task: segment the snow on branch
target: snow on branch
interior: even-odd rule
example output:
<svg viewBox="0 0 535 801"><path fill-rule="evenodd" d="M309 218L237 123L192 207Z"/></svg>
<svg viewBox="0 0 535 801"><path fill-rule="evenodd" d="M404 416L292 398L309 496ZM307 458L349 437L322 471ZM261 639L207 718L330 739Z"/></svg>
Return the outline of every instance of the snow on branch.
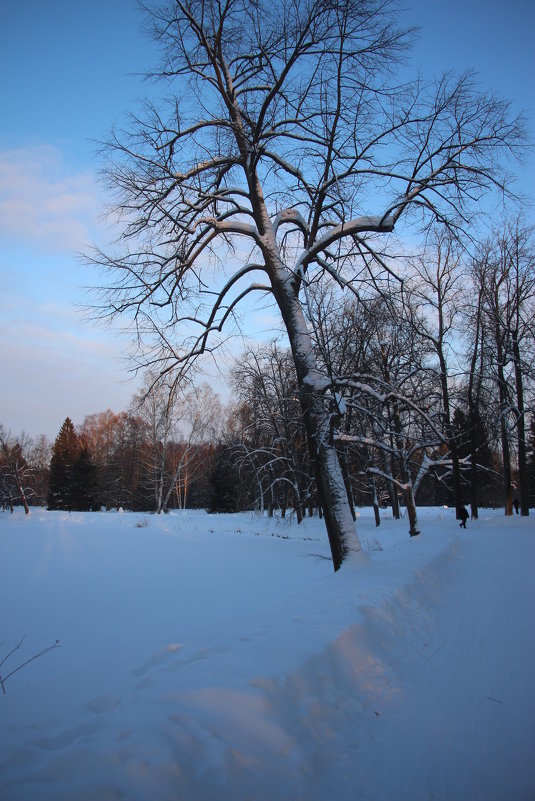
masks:
<svg viewBox="0 0 535 801"><path fill-rule="evenodd" d="M337 225L333 225L328 232L319 237L308 249L304 250L297 263L297 267L304 266L313 261L324 251L337 242L345 238L354 236L363 233L388 233L394 231L394 220L392 216L378 215L372 216L363 216Z"/></svg>

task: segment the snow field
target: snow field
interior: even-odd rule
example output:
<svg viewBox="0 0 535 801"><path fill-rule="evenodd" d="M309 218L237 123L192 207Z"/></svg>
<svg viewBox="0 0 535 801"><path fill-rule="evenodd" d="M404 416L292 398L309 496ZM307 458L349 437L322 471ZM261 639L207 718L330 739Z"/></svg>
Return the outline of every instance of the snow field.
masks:
<svg viewBox="0 0 535 801"><path fill-rule="evenodd" d="M0 757L0 797L1 801L143 799L159 801L269 801L421 800L528 801L535 797L535 771L533 766L535 645L533 636L535 529L533 518L505 518L501 512L484 512L461 533L452 510L419 510L423 536L409 540L406 521L394 521L385 513L380 529L375 529L371 510L362 510L357 525L370 559L366 565L352 564L333 574L322 520L308 520L300 527L293 521L261 518L253 514L209 515L204 512L177 512L163 517L128 513L70 514L34 509L27 520L20 514L0 516L0 597L3 613L1 658L26 634L22 647L0 670L1 674L59 638L61 646L10 677L0 703L3 748Z"/></svg>

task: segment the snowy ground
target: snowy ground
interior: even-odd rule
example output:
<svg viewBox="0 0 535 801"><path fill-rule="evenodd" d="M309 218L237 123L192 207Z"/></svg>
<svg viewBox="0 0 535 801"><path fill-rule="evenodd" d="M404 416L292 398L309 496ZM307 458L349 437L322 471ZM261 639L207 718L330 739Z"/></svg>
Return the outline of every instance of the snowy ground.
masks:
<svg viewBox="0 0 535 801"><path fill-rule="evenodd" d="M187 511L162 517L127 513L69 514L33 510L31 516L0 514L0 601L2 612L0 660L26 634L22 647L0 669L1 675L59 638L61 645L10 677L0 698L0 800L5 801L313 801L532 801L535 797L535 628L535 516L505 518L501 512L487 512L461 532L451 510L421 510L422 536L410 541L406 522L385 518L377 530L370 511L363 509L357 527L371 558L366 566L348 565L333 574L322 521L307 521L303 526L244 514L226 516Z"/></svg>

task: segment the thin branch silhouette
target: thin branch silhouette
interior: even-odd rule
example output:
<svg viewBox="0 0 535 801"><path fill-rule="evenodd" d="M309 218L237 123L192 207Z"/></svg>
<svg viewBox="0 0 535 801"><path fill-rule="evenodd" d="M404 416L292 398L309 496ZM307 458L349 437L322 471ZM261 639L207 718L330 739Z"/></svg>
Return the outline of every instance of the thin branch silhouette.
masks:
<svg viewBox="0 0 535 801"><path fill-rule="evenodd" d="M0 684L3 694L6 695L5 684L8 678L9 678L24 667L30 663L48 652L56 648L61 647L59 640L56 640L55 643L47 647L23 662L4 676L0 675ZM0 669L4 664L21 646L26 638L25 635L16 646L4 657L0 663Z"/></svg>

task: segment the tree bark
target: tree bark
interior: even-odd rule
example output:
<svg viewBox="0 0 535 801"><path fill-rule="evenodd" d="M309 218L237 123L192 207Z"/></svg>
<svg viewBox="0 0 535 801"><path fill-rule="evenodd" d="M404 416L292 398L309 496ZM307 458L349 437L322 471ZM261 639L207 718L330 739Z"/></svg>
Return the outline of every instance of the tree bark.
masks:
<svg viewBox="0 0 535 801"><path fill-rule="evenodd" d="M285 323L296 369L300 401L311 460L316 480L318 495L326 526L335 572L339 569L345 559L351 554L364 559L364 553L357 535L348 499L338 455L330 435L330 415L323 396L324 380L317 367L313 344L307 328L306 320L289 271L286 276L279 275L282 271L279 266L278 275L273 276L273 292Z"/></svg>
<svg viewBox="0 0 535 801"><path fill-rule="evenodd" d="M505 355L498 324L496 321L495 330L495 340L497 352L497 370L500 407L500 433L502 452L504 505L505 513L508 517L513 514L513 504L511 474L511 462L509 440L506 417L508 405L507 388L504 371L504 363Z"/></svg>
<svg viewBox="0 0 535 801"><path fill-rule="evenodd" d="M413 490L411 482L404 485L403 493L409 521L409 533L411 537L419 535L420 531L418 525L417 513ZM403 469L402 472L406 472Z"/></svg>
<svg viewBox="0 0 535 801"><path fill-rule="evenodd" d="M27 501L25 492L17 469L15 468L13 472L14 477L19 495L22 504L26 515L30 514L30 510Z"/></svg>
<svg viewBox="0 0 535 801"><path fill-rule="evenodd" d="M462 494L460 467L457 443L455 435L453 430L447 374L447 366L441 340L437 345L437 353L439 360L441 374L440 375L441 390L444 409L444 418L446 439L451 456L452 468L453 492L454 496L455 508L458 509L464 505L464 500Z"/></svg>
<svg viewBox="0 0 535 801"><path fill-rule="evenodd" d="M512 335L512 345L514 364L516 391L518 418L517 424L518 438L518 466L520 498L520 508L522 516L529 516L529 494L527 468L526 441L525 428L525 414L522 370L517 330L513 330Z"/></svg>
<svg viewBox="0 0 535 801"><path fill-rule="evenodd" d="M370 487L372 494L372 502L376 527L380 526L381 521L380 516L379 505L377 495L375 479L373 475L370 478Z"/></svg>
<svg viewBox="0 0 535 801"><path fill-rule="evenodd" d="M476 383L475 374L478 358L483 360L483 342L479 347L480 339L483 335L483 331L481 323L482 305L481 288L480 286L476 316L473 347L470 368L468 387L468 419L470 435L470 496L471 518L478 519L479 498L478 485L478 444L477 437L478 431L480 392L481 378Z"/></svg>

